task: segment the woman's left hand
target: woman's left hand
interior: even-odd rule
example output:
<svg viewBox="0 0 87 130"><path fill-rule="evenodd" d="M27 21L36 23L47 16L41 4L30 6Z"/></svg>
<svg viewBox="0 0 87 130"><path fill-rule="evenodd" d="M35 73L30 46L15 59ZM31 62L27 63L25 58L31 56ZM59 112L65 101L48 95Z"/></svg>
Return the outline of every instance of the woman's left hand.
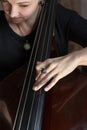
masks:
<svg viewBox="0 0 87 130"><path fill-rule="evenodd" d="M66 76L72 72L78 65L78 59L76 54L75 53L71 53L65 56L54 58L52 58L48 59L43 62L37 62L36 69L37 76L36 77L36 81L34 85L33 90L37 91L38 90L42 87L47 83L49 84L43 89L46 91L50 90L60 79ZM47 82L50 81L49 83Z"/></svg>

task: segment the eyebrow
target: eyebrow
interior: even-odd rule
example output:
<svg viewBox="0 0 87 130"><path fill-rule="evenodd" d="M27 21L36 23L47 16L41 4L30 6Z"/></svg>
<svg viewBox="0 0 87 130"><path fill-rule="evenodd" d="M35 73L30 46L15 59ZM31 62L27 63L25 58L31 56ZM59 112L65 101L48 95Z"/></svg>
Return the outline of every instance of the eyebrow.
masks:
<svg viewBox="0 0 87 130"><path fill-rule="evenodd" d="M28 4L32 2L30 2L18 2L18 4Z"/></svg>

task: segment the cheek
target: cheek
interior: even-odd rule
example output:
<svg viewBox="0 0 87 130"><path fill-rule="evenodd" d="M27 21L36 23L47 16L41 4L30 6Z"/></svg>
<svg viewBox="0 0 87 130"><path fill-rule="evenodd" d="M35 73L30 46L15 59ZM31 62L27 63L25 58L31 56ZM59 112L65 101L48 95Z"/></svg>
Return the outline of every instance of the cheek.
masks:
<svg viewBox="0 0 87 130"><path fill-rule="evenodd" d="M22 11L23 9L20 11L23 13L21 13L24 17L28 17L28 18L33 16L37 10L37 6L35 6L31 7L33 6L30 7L26 9L24 10L26 11Z"/></svg>
<svg viewBox="0 0 87 130"><path fill-rule="evenodd" d="M20 11L20 15L25 18L27 18L31 17L32 13L31 10L27 9L29 10L22 11L24 12Z"/></svg>

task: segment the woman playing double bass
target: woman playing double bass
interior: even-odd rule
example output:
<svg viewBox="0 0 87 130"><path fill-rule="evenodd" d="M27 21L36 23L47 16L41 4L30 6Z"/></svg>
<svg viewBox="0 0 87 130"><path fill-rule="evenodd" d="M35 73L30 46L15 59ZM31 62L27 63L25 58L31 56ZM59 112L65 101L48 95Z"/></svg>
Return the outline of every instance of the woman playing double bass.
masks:
<svg viewBox="0 0 87 130"><path fill-rule="evenodd" d="M29 58L34 40L35 35L40 16L41 9L44 2L43 0L1 0L1 4L4 11L0 11L0 78L2 79L27 62ZM36 73L37 71L36 81L32 89L35 91L39 90L42 87L49 81L51 80L51 82L43 89L46 91L50 90L59 80L68 75L73 71L79 66L87 66L87 20L83 18L77 13L75 11L71 10L65 8L59 4L57 4L56 12L56 22L55 20L56 25L55 26L56 28L59 41L58 42L60 43L62 52L61 51L61 56L53 58L47 59L45 61L41 62L37 61L36 66ZM67 52L68 52L67 44L69 40L77 42L79 44L84 47L81 50L73 52L68 54Z"/></svg>

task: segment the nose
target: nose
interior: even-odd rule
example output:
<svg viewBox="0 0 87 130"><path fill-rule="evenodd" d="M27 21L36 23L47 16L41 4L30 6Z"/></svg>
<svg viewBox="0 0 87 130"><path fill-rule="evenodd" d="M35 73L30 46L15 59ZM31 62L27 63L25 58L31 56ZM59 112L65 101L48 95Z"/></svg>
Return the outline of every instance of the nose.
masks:
<svg viewBox="0 0 87 130"><path fill-rule="evenodd" d="M18 8L13 6L10 11L10 16L11 18L18 17L19 13L18 9L16 9Z"/></svg>

